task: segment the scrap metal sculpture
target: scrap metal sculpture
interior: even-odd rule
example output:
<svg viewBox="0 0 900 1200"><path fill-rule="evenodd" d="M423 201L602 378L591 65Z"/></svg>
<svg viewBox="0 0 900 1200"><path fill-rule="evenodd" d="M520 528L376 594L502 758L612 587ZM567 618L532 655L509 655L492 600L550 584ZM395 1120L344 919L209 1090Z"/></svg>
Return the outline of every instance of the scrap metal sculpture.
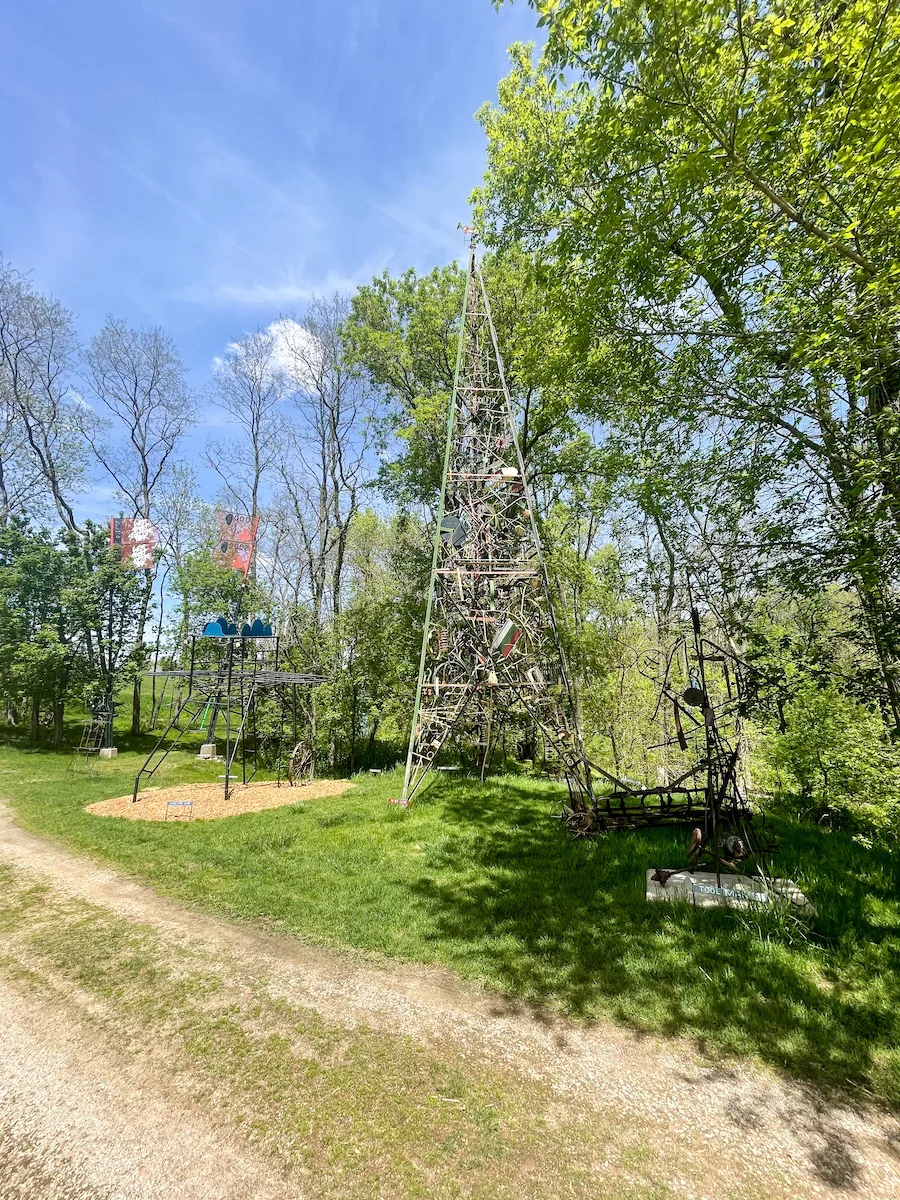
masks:
<svg viewBox="0 0 900 1200"><path fill-rule="evenodd" d="M152 778L175 747L191 732L204 732L208 744L215 745L217 730L224 732L224 793L226 802L238 773L243 784L252 781L267 743L273 742L273 734L259 727L258 715L263 700L274 700L278 709L274 735L279 781L284 774L292 787L303 769L312 771L312 754L295 769L298 744L297 727L297 688L311 688L327 681L321 675L282 669L280 639L269 624L258 618L250 622L241 620L244 591L243 584L235 605L235 620L223 617L207 622L201 634L192 636L183 656L187 665L149 673L158 678L182 680L184 691L169 722L136 776L132 801L138 801L142 782ZM249 577L260 518L217 513L221 536L215 552L216 562ZM293 752L288 756L279 752L290 729Z"/></svg>
<svg viewBox="0 0 900 1200"><path fill-rule="evenodd" d="M645 786L618 777L586 758L552 605L533 503L484 283L472 240L452 396L448 411L441 495L438 509L418 680L401 805L409 805L450 736L475 739L482 753L482 775L490 762L504 723L515 710L528 716L541 736L550 773L566 780L570 796L562 818L572 833L586 837L605 831L667 825L693 826L686 870L709 863L717 873L754 857L763 873L770 844L754 820L740 772L741 659L705 632L698 610L692 604L690 627L665 654L634 664L655 682L671 736L663 745L677 746L683 762L660 784ZM593 776L605 781L603 791L595 790Z"/></svg>
<svg viewBox="0 0 900 1200"><path fill-rule="evenodd" d="M185 688L181 703L136 776L132 799L138 800L141 783L154 775L172 750L191 732L204 732L208 743L214 743L218 732L224 737L224 790L226 801L238 774L242 783L250 782L257 772L264 735L259 729L258 710L264 697L273 697L278 704L280 736L287 737L291 699L296 713L296 689L313 687L326 681L321 675L284 670L280 666L280 639L262 622L246 623L240 628L224 619L208 623L202 635L191 637L188 664L181 668L152 672L158 677L184 680ZM288 782L293 785L293 773Z"/></svg>
<svg viewBox="0 0 900 1200"><path fill-rule="evenodd" d="M760 876L768 877L767 856L777 848L761 817L753 813L742 776L741 714L746 688L747 665L723 637L715 638L703 624L699 610L692 603L689 628L666 651L644 655L634 664L637 670L656 685L658 698L654 718L662 717L669 736L652 749L673 751L693 762L668 782L644 788L603 773L612 784L612 790L599 798L590 814L568 814L569 827L582 835L607 830L676 825L693 826L684 868L656 872L654 880L664 885L669 878L684 871L713 870L718 881L723 867L735 872L752 859Z"/></svg>
<svg viewBox="0 0 900 1200"><path fill-rule="evenodd" d="M548 579L510 398L473 237L469 249L469 263L452 396L448 413L443 471L417 687L401 805L409 805L450 735L473 737L482 751L482 774L490 762L505 720L514 708L528 715L539 733L549 773L568 782L570 809L586 813L593 804L591 773L584 756L572 695L549 594Z"/></svg>
<svg viewBox="0 0 900 1200"><path fill-rule="evenodd" d="M90 769L103 750L113 744L112 733L115 711L115 705L108 691L95 700L90 706L83 724L81 738L70 762L70 768L74 769L78 765L83 765Z"/></svg>

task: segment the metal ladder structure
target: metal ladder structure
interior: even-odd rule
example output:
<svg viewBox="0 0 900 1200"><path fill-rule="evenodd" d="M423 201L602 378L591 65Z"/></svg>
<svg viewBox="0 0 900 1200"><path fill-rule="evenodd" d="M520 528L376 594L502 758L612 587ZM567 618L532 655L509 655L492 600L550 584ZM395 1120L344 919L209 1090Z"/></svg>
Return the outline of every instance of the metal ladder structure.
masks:
<svg viewBox="0 0 900 1200"><path fill-rule="evenodd" d="M141 785L153 777L171 753L189 733L200 731L209 715L207 738L214 743L220 722L224 727L224 794L227 801L233 783L239 776L242 783L249 783L256 773L258 740L256 726L257 705L264 695L273 693L283 697L287 689L307 688L326 682L323 676L305 672L284 671L279 667L280 647L278 636L235 632L221 635L194 635L191 640L188 667L152 672L157 677L181 679L186 684L182 701L137 774L132 799L139 801Z"/></svg>

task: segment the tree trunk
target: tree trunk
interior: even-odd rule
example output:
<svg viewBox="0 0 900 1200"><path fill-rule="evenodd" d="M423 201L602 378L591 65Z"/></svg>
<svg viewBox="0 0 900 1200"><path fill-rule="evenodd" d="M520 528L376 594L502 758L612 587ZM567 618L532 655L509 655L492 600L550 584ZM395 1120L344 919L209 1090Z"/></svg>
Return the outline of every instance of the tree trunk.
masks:
<svg viewBox="0 0 900 1200"><path fill-rule="evenodd" d="M143 648L145 627L148 615L153 583L150 571L145 571L145 580L137 633L137 643L139 648ZM138 736L141 731L141 676L137 675L134 684L132 702L132 717L131 732L132 736Z"/></svg>
<svg viewBox="0 0 900 1200"><path fill-rule="evenodd" d="M141 677L137 676L134 681L132 699L132 717L131 732L132 736L138 736L141 731Z"/></svg>
<svg viewBox="0 0 900 1200"><path fill-rule="evenodd" d="M53 746L54 750L60 750L63 742L64 726L64 717L65 701L62 698L54 703L53 711L54 725Z"/></svg>
<svg viewBox="0 0 900 1200"><path fill-rule="evenodd" d="M310 707L310 751L311 755L310 776L310 780L313 780L315 776L317 752L317 706L315 692L312 693Z"/></svg>
<svg viewBox="0 0 900 1200"><path fill-rule="evenodd" d="M349 770L351 775L355 768L356 758L357 736L358 698L358 686L354 685L352 689L351 721L350 738Z"/></svg>
<svg viewBox="0 0 900 1200"><path fill-rule="evenodd" d="M371 763L378 729L380 725L380 716L376 716L373 721L371 729L369 734L366 751L366 760Z"/></svg>
<svg viewBox="0 0 900 1200"><path fill-rule="evenodd" d="M36 694L31 697L30 728L30 741L35 745L39 738L40 708L40 697Z"/></svg>
<svg viewBox="0 0 900 1200"><path fill-rule="evenodd" d="M830 473L835 482L846 522L847 543L853 551L849 569L869 630L884 686L887 705L893 718L892 737L900 737L900 695L895 674L900 656L896 633L897 617L895 606L884 601L892 592L885 582L891 571L886 563L887 549L881 540L866 531L871 515L865 512L860 498L865 490L858 473L842 453L827 423L821 423L824 450Z"/></svg>
<svg viewBox="0 0 900 1200"><path fill-rule="evenodd" d="M154 641L152 689L152 706L151 729L156 727L159 719L159 715L165 695L167 680L163 683L161 696L157 698L157 678L155 673L159 668L159 660L161 645L161 638L164 615L164 595L165 581L169 570L167 566L160 583L160 594L159 617Z"/></svg>
<svg viewBox="0 0 900 1200"><path fill-rule="evenodd" d="M0 528L6 528L9 517L9 502L8 493L5 480L5 472L2 457L0 457Z"/></svg>

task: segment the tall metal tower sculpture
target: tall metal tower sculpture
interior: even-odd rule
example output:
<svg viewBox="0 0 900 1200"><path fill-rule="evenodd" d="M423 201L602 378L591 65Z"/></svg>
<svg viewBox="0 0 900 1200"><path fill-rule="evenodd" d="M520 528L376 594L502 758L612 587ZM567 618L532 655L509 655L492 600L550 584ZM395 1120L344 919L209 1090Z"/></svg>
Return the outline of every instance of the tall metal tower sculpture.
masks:
<svg viewBox="0 0 900 1200"><path fill-rule="evenodd" d="M488 300L472 237L452 397L448 413L443 475L415 704L401 805L409 804L451 733L476 735L488 764L506 716L515 706L526 711L541 734L547 770L568 782L571 808L584 812L593 802L590 770L585 758L551 602L531 493L525 471Z"/></svg>

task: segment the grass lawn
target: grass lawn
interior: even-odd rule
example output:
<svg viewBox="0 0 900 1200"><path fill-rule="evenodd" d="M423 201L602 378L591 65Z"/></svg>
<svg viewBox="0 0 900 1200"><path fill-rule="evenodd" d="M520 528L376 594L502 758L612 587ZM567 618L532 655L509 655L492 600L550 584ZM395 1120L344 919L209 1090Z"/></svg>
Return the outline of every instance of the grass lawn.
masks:
<svg viewBox="0 0 900 1200"><path fill-rule="evenodd" d="M682 862L684 834L661 831L611 835L592 842L569 840L552 819L551 786L508 776L481 786L469 780L436 779L409 812L386 803L402 786L398 775L360 776L357 788L341 796L213 822L159 824L92 817L82 811L88 802L129 792L141 756L121 736L119 759L96 764L91 776L70 770L71 758L8 746L0 748L0 795L10 800L24 826L116 865L170 895L232 917L261 921L311 942L443 965L526 1003L555 1007L577 1018L609 1017L637 1029L693 1037L708 1049L751 1055L789 1074L900 1105L900 856L861 847L845 836L782 820L779 872L797 879L819 910L817 919L647 904L642 896L646 868ZM213 779L222 767L197 764L190 751L173 755L158 778L162 784Z"/></svg>
<svg viewBox="0 0 900 1200"><path fill-rule="evenodd" d="M291 1194L339 1200L494 1199L515 1195L516 1199L675 1200L665 1181L704 1169L703 1160L677 1144L651 1145L641 1121L629 1116L611 1124L571 1099L563 1101L551 1085L448 1045L423 1045L404 1033L383 1032L324 1019L315 1009L292 1003L232 957L170 941L151 928L67 897L0 866L0 980L19 992L33 1022L47 1025L51 1045L61 1026L84 1052L103 1061L108 1051L142 1066L141 1099L174 1098L214 1117L221 1146L241 1151L249 1142L266 1156L269 1178L294 1182ZM733 1179L720 1200L764 1200L771 1193ZM172 1123L173 1139L193 1134L193 1126ZM49 1173L43 1195L62 1195ZM0 1179L8 1162L0 1142ZM26 1196L16 1187L3 1198Z"/></svg>

